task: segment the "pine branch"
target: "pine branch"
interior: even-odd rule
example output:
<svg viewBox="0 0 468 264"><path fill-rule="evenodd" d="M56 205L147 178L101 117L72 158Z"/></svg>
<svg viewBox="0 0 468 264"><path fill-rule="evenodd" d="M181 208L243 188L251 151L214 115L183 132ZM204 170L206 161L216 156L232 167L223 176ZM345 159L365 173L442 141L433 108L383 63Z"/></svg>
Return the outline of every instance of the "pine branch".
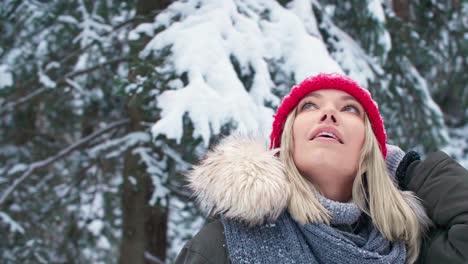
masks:
<svg viewBox="0 0 468 264"><path fill-rule="evenodd" d="M68 78L73 78L77 76L89 73L94 71L105 66L114 64L124 62L129 60L129 58L123 57L124 58L119 58L104 62L88 68L78 71L67 74L65 77L61 78L59 82L62 82Z"/></svg>
<svg viewBox="0 0 468 264"><path fill-rule="evenodd" d="M2 115L7 113L11 111L16 107L23 104L40 95L47 91L49 89L43 87L16 101L7 104L3 107L0 108L0 114ZM62 83L68 78L72 78L84 74L91 72L104 66L122 62L130 60L129 58L123 58L115 59L107 62L101 63L92 67L80 71L74 72L68 74L64 77L60 79L57 83ZM97 43L93 42L84 47L68 53L59 63L61 64L72 58L81 54L96 44ZM118 24L110 31L102 35L105 36L116 32L122 28L137 21L143 17L137 15L137 16L131 18Z"/></svg>
<svg viewBox="0 0 468 264"><path fill-rule="evenodd" d="M4 191L0 197L0 207L2 207L6 200L16 188L37 170L48 166L56 161L64 158L76 150L80 149L84 145L85 145L94 139L114 129L130 123L130 120L126 119L112 123L108 126L93 133L83 138L71 145L60 151L55 155L43 160L37 161L29 165L26 171L19 177Z"/></svg>
<svg viewBox="0 0 468 264"><path fill-rule="evenodd" d="M67 79L90 73L103 67L114 64L124 62L130 59L126 57L122 57L124 58L119 58L104 62L88 68L78 71L72 72L59 79L57 83L60 84L66 83ZM4 107L0 108L0 114L2 115L7 113L11 111L17 107L27 102L51 89L45 87L41 87L41 88L15 101L6 104Z"/></svg>
<svg viewBox="0 0 468 264"><path fill-rule="evenodd" d="M156 256L152 254L147 251L145 251L144 254L145 259L151 262L152 263L160 264L164 264L165 263Z"/></svg>
<svg viewBox="0 0 468 264"><path fill-rule="evenodd" d="M189 201L193 200L193 193L192 193L186 188L181 187L183 186L176 186L174 185L170 184L166 187L169 189L170 193L170 194L178 196L181 199L185 201Z"/></svg>
<svg viewBox="0 0 468 264"><path fill-rule="evenodd" d="M8 112L12 110L18 106L23 104L31 100L39 95L40 95L46 91L47 91L47 88L43 87L39 89L38 89L31 93L13 102L11 102L5 105L4 107L0 108L0 114L3 114Z"/></svg>
<svg viewBox="0 0 468 264"><path fill-rule="evenodd" d="M70 52L63 59L58 62L62 64L70 59L75 57L83 53L87 50L89 49L96 44L96 42L92 42L90 43L84 47L80 47L80 48ZM114 27L111 31L105 33L101 36L106 36L116 32L122 28L137 21L140 17L136 16L134 17L122 22ZM122 43L123 42L119 43L122 44Z"/></svg>
<svg viewBox="0 0 468 264"><path fill-rule="evenodd" d="M0 108L0 114L2 115L7 113L11 111L16 107L23 104L40 95L47 91L49 89L43 87L16 101L6 104L5 106ZM107 65L128 61L128 58L119 58L90 67L90 68L75 72L70 73L65 76L58 81L58 83L63 83L67 78L71 78L94 71L95 70ZM84 47L68 53L69 55L64 57L59 63L61 64L70 59L81 54L96 44L93 42ZM118 24L110 31L104 34L104 36L114 33L126 26L133 23L142 17L136 16Z"/></svg>
<svg viewBox="0 0 468 264"><path fill-rule="evenodd" d="M43 222L46 218L51 216L53 212L64 206L68 205L66 204L71 200L66 200L70 194L72 188L78 188L79 184L85 179L86 175L86 171L95 166L96 166L95 162L97 161L95 159L93 162L82 168L79 171L79 172L75 174L78 175L74 181L74 182L70 183L67 190L66 191L61 197L57 197L57 199L55 199L49 204L44 206L44 210L42 210L40 214L39 219L37 219L37 222Z"/></svg>

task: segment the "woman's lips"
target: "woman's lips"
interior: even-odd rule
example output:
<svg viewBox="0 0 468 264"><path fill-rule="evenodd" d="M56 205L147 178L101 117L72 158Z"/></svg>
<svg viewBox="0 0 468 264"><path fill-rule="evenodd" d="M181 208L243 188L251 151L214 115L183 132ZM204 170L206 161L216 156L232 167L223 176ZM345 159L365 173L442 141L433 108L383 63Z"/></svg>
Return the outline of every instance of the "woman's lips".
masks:
<svg viewBox="0 0 468 264"><path fill-rule="evenodd" d="M309 140L315 140L319 138L329 138L341 144L343 144L343 138L339 130L332 126L326 125L322 125L313 130L309 135Z"/></svg>
<svg viewBox="0 0 468 264"><path fill-rule="evenodd" d="M334 138L322 137L317 137L311 140L314 141L321 141L328 142L339 143L341 144L338 140Z"/></svg>

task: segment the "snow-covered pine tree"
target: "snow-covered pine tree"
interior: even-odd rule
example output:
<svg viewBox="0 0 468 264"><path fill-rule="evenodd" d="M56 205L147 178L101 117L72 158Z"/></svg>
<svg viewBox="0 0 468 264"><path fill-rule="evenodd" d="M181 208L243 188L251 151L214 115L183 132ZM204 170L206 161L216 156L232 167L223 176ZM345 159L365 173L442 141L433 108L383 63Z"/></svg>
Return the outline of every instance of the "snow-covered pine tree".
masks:
<svg viewBox="0 0 468 264"><path fill-rule="evenodd" d="M340 4L338 0L331 4L329 0L327 7L337 25L356 41L362 49L373 72L368 84L369 90L378 96L379 103L386 123L386 128L390 141L401 146L405 149L414 148L423 151L433 150L442 145L449 139L442 115L441 110L431 97L429 86L412 61L414 50L409 40L416 32L411 26L404 23L395 15L391 1L368 0L366 1L350 1L345 4ZM353 60L351 68L357 64Z"/></svg>
<svg viewBox="0 0 468 264"><path fill-rule="evenodd" d="M135 1L76 1L44 2L32 1L1 1L0 10L2 38L0 52L2 75L12 79L1 83L1 135L0 226L4 238L0 242L0 259L5 263L51 263L72 262L83 263L115 262L127 252L119 249L124 234L146 234L152 238L138 236L137 240L142 242L129 250L133 252L142 252L141 259L158 257L163 259L166 249L150 243L159 240L166 241L166 230L156 228L167 222L158 209L169 194L163 185L167 172L163 151L156 152L157 148L152 142L148 123L153 123L155 119L143 119L135 113L132 103L139 100L134 89L141 81L128 66L138 58L132 56L128 36L128 31L145 18L138 13ZM132 215L121 208L121 201L131 196L132 192L141 199L134 204L126 203L126 208L138 208L143 224L127 221ZM144 106L155 98L145 93ZM150 108L154 115L147 112L147 116L156 116L156 108ZM154 76L147 74L146 78L153 80Z"/></svg>
<svg viewBox="0 0 468 264"><path fill-rule="evenodd" d="M410 46L414 51L408 54L413 63L427 83L432 96L444 113L444 119L449 129L450 139L448 146L443 149L459 160L467 168L468 162L466 158L468 154L468 91L467 87L468 77L465 71L468 65L468 59L463 54L468 54L468 45L466 33L468 29L468 3L464 1L434 1L422 1L418 3L411 1L406 1L406 8L409 12L403 12L399 16L399 23L404 24L412 29L411 37L407 38Z"/></svg>
<svg viewBox="0 0 468 264"><path fill-rule="evenodd" d="M447 136L440 109L430 96L437 94L443 85L432 86L444 74L456 77L460 68L434 65L437 70L422 65L426 56L428 61L442 63L444 56L460 57L465 47L458 30L467 26L462 14L467 4L458 4L458 9L436 8L455 25L447 35L458 36L456 49L444 50L454 44L442 41L431 41L431 32L423 31L425 22L437 32L446 28L425 11L416 24L409 24L400 13L427 9L427 2L420 1L396 8L392 1L351 1L284 0L278 1L237 0L93 1L81 0L44 2L8 0L0 3L0 74L0 144L0 229L6 234L0 242L0 258L8 263L25 262L74 262L113 263L132 259L132 263L155 262L173 259L185 241L199 229L203 221L184 187L183 172L199 159L212 143L235 130L263 135L267 139L274 109L293 84L310 75L320 72L344 72L373 92L384 115L390 139L400 145L426 151L441 146ZM454 83L459 91L467 92L461 80ZM449 99L463 104L467 100L457 96Z"/></svg>

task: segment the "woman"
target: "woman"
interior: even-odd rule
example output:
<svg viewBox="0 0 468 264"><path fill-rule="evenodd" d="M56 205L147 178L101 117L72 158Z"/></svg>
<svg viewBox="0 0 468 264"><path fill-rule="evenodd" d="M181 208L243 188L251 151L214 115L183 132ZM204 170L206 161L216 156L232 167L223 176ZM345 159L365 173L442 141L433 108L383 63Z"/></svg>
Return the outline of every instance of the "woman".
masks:
<svg viewBox="0 0 468 264"><path fill-rule="evenodd" d="M321 74L306 80L294 87L278 108L270 138L270 151L265 151L260 143L237 137L228 138L207 155L206 159L189 174L189 182L202 209L210 215L221 217L203 228L183 249L175 263L413 263L419 256L422 234L429 222L418 200L409 192L399 190L387 171L384 158L387 154L386 137L382 120L376 105L367 91L348 78L335 74Z"/></svg>

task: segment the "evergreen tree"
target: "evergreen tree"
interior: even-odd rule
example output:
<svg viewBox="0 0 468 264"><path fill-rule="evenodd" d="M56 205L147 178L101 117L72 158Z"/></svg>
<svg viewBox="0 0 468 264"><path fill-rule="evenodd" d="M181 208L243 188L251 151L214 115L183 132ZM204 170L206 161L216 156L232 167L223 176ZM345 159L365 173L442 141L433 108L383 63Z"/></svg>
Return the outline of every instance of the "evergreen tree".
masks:
<svg viewBox="0 0 468 264"><path fill-rule="evenodd" d="M398 2L372 0L362 1L325 1L303 0L269 1L244 0L88 1L23 1L10 0L0 3L0 228L4 238L0 242L0 259L6 263L88 263L159 263L173 259L182 246L204 223L184 185L183 174L221 137L235 130L267 137L275 108L292 85L311 75L324 71L346 73L372 92L380 104L390 139L405 148L416 148L424 152L441 147L448 138L441 109L448 125L464 128L466 124L466 77L462 70L466 64L464 36L467 4L454 1L445 7L436 1ZM456 130L457 139L466 143L466 135ZM466 159L466 151L458 153L459 159Z"/></svg>

